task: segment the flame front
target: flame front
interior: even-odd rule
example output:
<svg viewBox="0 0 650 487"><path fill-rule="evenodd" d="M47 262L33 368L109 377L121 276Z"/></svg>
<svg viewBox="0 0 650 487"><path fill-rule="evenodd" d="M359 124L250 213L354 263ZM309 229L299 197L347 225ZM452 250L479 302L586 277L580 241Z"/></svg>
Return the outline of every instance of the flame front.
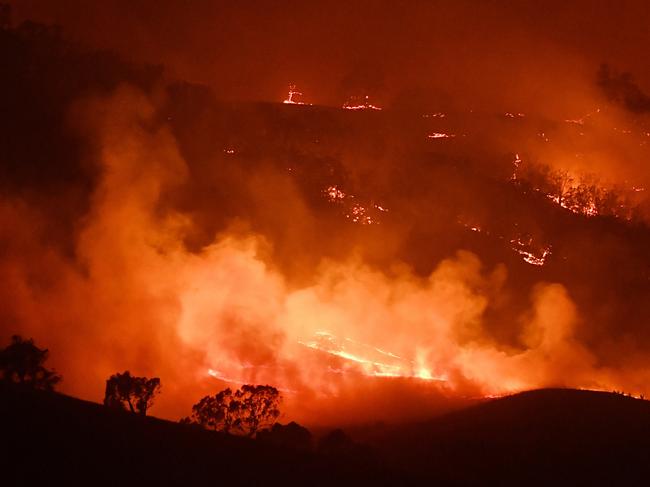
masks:
<svg viewBox="0 0 650 487"><path fill-rule="evenodd" d="M214 215L194 214L170 203L191 172L169 127L141 122L153 119L156 112L152 100L126 89L109 99L89 101L86 111L103 174L74 240L74 263L68 255L40 247L37 212L15 201L2 201L0 217L4 226L15 230L2 263L8 283L2 300L28 333L45 337L57 367L65 374L67 391L96 399L108 373L127 368L162 377L167 389L160 406L164 415L182 415L198 396L229 383L269 383L287 392L290 415L319 419L335 398L347 397L356 405L370 401L359 390L373 390L374 399L398 384L402 397L425 398L432 390L441 396L487 396L551 385L644 391L645 374L629 364L603 365L597 349L583 339L584 323L567 287L533 275L564 255L552 237L503 224L506 214L481 219L481 207L457 223L476 239L493 238L511 256L516 253L532 276L519 296L525 305L512 306L514 286L507 288L508 271L501 263L484 264L475 252L452 249L442 258L419 265L386 256L391 249L435 247L446 235L430 231L399 240L397 231L423 220L428 228L443 228L435 211L408 199L418 176L409 179L406 194L398 198L395 191L373 192L363 186L363 170L350 183L338 182L325 155L311 168L326 175L318 181L306 176L302 187L293 179L301 176L262 167L246 177L222 161L247 160L247 147L240 141L218 145L219 171L229 171L219 204L226 205L236 183L245 189L239 202L249 213L249 223L235 217L214 236L198 232L194 220L204 219L208 228ZM572 176L550 190L537 186L522 150L513 157L514 175L505 174L501 188L539 193L544 204L557 205L585 216L599 215L601 200L581 196L602 195L597 186L590 194ZM435 131L430 138L451 139L453 131ZM327 233L338 246L318 241ZM428 118L440 123L448 118L436 113ZM525 117L513 114L507 122L518 123ZM287 102L298 103L292 86ZM35 275L50 275L52 280L35 281ZM365 99L363 109L378 109ZM201 168L209 175L214 167Z"/></svg>

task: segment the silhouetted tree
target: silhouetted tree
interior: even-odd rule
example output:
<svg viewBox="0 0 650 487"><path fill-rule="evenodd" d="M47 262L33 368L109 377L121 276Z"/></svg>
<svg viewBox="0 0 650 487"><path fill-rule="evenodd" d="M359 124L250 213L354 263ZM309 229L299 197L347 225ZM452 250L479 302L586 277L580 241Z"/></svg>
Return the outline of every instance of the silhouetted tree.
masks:
<svg viewBox="0 0 650 487"><path fill-rule="evenodd" d="M159 393L161 388L160 379L156 378L136 377L131 375L129 371L123 372L125 373L112 375L106 382L104 405L117 408L124 409L128 407L131 412L136 412L142 415L146 415L148 409L152 406L155 395Z"/></svg>
<svg viewBox="0 0 650 487"><path fill-rule="evenodd" d="M61 376L57 375L55 371L45 368L44 364L48 357L49 353L47 349L41 349L35 346L33 339L25 340L18 335L14 335L10 345L0 351L0 377L4 381L26 385L39 389L49 390L53 390L56 384L61 381Z"/></svg>
<svg viewBox="0 0 650 487"><path fill-rule="evenodd" d="M279 405L281 397L278 390L272 386L252 385L243 385L241 389L236 393L236 398L241 401L242 417L242 424L244 429L248 429L250 435L254 436L257 431L261 428L273 424L280 414Z"/></svg>
<svg viewBox="0 0 650 487"><path fill-rule="evenodd" d="M312 436L308 429L294 422L284 425L275 423L270 429L259 431L256 437L261 441L275 445L293 448L303 450L309 450L312 446Z"/></svg>
<svg viewBox="0 0 650 487"><path fill-rule="evenodd" d="M362 462L376 462L378 459L376 451L368 445L355 442L342 429L335 429L321 438L318 442L317 447L318 453L327 456L337 458L347 457Z"/></svg>
<svg viewBox="0 0 650 487"><path fill-rule="evenodd" d="M341 429L334 429L319 440L317 448L320 453L327 455L338 455L347 453L351 451L355 445L351 438Z"/></svg>
<svg viewBox="0 0 650 487"><path fill-rule="evenodd" d="M243 434L253 437L262 428L270 426L280 415L279 405L281 400L281 395L276 388L266 385L243 385L240 389L233 391L228 388L212 396L206 396L193 406L191 417L183 419L182 422L198 424L208 429Z"/></svg>
<svg viewBox="0 0 650 487"><path fill-rule="evenodd" d="M235 402L233 392L230 387L212 396L205 396L197 403L192 408L192 416L182 419L181 422L187 424L197 424L207 429L212 429L218 431L230 432L236 422L238 415L238 406Z"/></svg>

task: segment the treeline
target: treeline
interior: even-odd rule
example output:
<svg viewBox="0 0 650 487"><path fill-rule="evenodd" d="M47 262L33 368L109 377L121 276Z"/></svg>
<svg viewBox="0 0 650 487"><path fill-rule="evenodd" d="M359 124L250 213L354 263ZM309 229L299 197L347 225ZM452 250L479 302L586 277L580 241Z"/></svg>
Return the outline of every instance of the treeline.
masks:
<svg viewBox="0 0 650 487"><path fill-rule="evenodd" d="M620 186L605 186L594 174L585 174L575 175L569 171L561 169L554 169L545 164L537 163L524 163L516 167L511 180L524 189L542 193L556 203L574 213L589 216L610 216L629 221L640 221L642 217L641 210L636 192L644 190L643 188L628 188Z"/></svg>
<svg viewBox="0 0 650 487"><path fill-rule="evenodd" d="M278 389L269 385L250 385L246 384L235 390L229 388L202 398L193 406L191 415L181 419L180 423L192 428L201 428L217 432L254 438L262 442L302 450L314 450L322 454L337 456L341 455L370 458L373 454L368 448L356 443L340 429L335 429L315 442L310 430L294 422L284 425L277 422L281 415L282 396ZM45 367L50 351L38 347L33 341L14 334L9 345L0 350L0 381L22 387L52 392L63 379L55 370ZM160 379L134 376L128 371L110 376L107 380L103 404L107 408L145 416L154 404L154 400L161 392L162 387Z"/></svg>

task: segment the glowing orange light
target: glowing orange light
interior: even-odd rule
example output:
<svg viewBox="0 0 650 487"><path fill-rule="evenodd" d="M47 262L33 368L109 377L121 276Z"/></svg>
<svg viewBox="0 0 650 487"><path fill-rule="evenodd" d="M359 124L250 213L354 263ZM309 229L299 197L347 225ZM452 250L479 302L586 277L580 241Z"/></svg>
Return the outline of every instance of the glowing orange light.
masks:
<svg viewBox="0 0 650 487"><path fill-rule="evenodd" d="M291 104L304 105L305 103L297 100L297 96L298 98L304 94L296 90L296 86L295 84L291 84L290 86L289 84L289 89L287 97L283 102L285 104Z"/></svg>
<svg viewBox="0 0 650 487"><path fill-rule="evenodd" d="M453 134L435 132L426 136L430 139L452 138L457 137L455 136L457 135Z"/></svg>
<svg viewBox="0 0 650 487"><path fill-rule="evenodd" d="M342 108L349 110L382 110L382 108L372 104L369 100L369 96L367 95L360 100L356 97L352 96L343 104Z"/></svg>
<svg viewBox="0 0 650 487"><path fill-rule="evenodd" d="M545 264L548 257L551 253L551 246L548 246L541 248L541 252L537 251L537 252L532 251L532 246L533 242L531 238L524 240L520 238L510 239L513 250L522 256L523 259L526 263L537 266L542 266Z"/></svg>

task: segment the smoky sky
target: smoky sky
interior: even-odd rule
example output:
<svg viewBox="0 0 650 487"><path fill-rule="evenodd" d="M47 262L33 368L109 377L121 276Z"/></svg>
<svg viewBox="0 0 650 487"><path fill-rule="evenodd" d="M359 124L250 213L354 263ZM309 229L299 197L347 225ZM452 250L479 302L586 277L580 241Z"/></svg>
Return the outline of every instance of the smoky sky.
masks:
<svg viewBox="0 0 650 487"><path fill-rule="evenodd" d="M335 396L357 405L358 417L367 420L367 403L381 401L402 407L392 386L405 379L413 398L424 398L421 378L445 394L469 397L553 385L627 390L647 393L650 334L647 330L648 266L648 205L635 223L606 216L590 218L557 206L559 199L519 180L526 167L544 166L619 184L642 200L650 180L646 164L649 132L636 124L628 98L646 103L650 78L643 52L649 41L647 7L640 3L557 2L504 4L493 2L385 2L14 1L16 24L26 19L61 24L65 37L87 47L115 50L121 60L166 65L167 79L96 54L78 56L73 49L42 49L60 40L27 32L5 32L7 45L18 46L1 79L12 96L0 120L8 137L1 138L0 223L13 231L1 235L0 336L18 332L51 349L53 365L64 375L64 391L98 401L107 375L128 368L135 374L160 375L165 389L157 410L168 418L187 414L192 400L226 383L270 383L292 394L302 417L321 420L326 409L335 420L356 408L329 408ZM281 101L290 82L296 83L309 103L339 106L349 94L367 94L380 106L410 102L419 112L384 111L363 113L276 104L223 104L220 100ZM450 107L497 110L492 114L457 112L441 118L421 116L425 109ZM540 266L522 258L522 247L547 258ZM362 360L343 360L341 343ZM398 382L375 381L380 373L396 375ZM371 217L368 226L353 218L356 212ZM428 134L449 131L449 137L429 139ZM601 107L609 98L623 107ZM208 84L212 91L182 82Z"/></svg>
<svg viewBox="0 0 650 487"><path fill-rule="evenodd" d="M585 91L591 88L599 64L606 63L634 73L639 84L650 83L650 73L643 54L650 41L650 9L645 1L503 2L441 1L276 2L272 1L156 1L152 0L88 2L77 0L13 0L16 21L28 18L60 24L69 36L94 47L115 50L133 60L164 64L174 76L212 86L221 98L276 101L284 96L288 83L297 83L310 103L338 105L351 88L366 92L387 105L405 93L425 93L433 104L474 108L513 105L513 109L583 109Z"/></svg>
<svg viewBox="0 0 650 487"><path fill-rule="evenodd" d="M603 64L600 69L598 75L598 82L604 92L610 100L623 106L632 113L642 113L650 111L650 98L635 82L630 73L612 73L608 65Z"/></svg>

